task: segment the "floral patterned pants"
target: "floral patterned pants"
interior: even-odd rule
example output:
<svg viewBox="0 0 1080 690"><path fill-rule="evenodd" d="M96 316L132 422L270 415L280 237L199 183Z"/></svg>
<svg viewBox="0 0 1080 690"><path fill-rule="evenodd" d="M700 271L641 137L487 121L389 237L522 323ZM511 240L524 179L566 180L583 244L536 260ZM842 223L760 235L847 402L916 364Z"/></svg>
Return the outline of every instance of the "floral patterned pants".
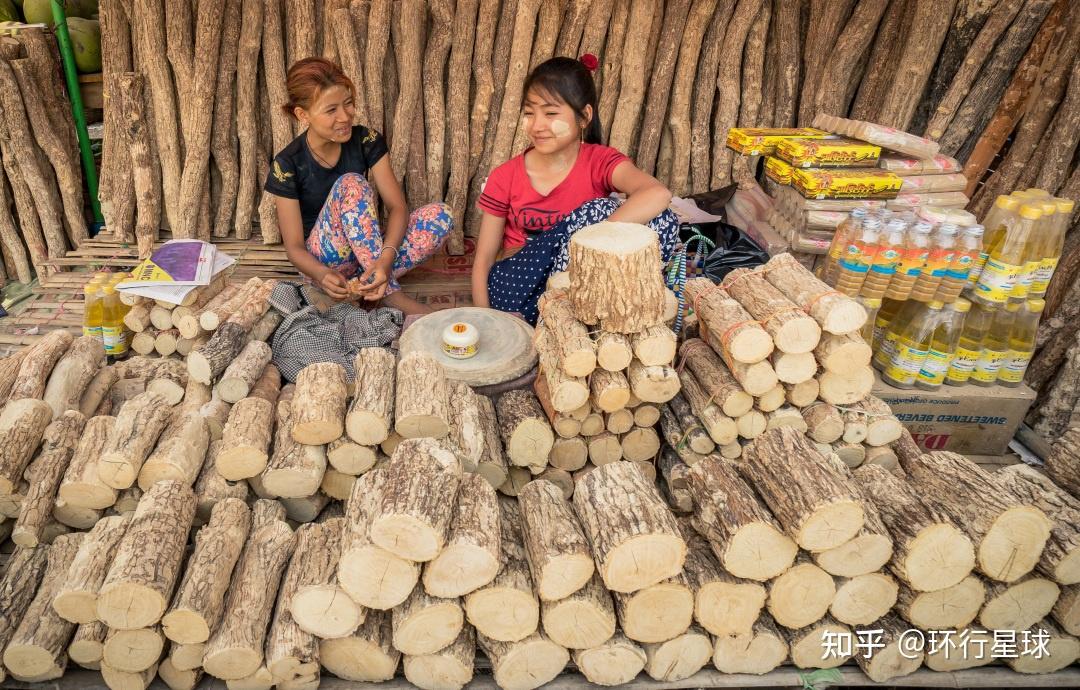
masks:
<svg viewBox="0 0 1080 690"><path fill-rule="evenodd" d="M361 174L348 173L341 176L334 185L306 242L309 252L325 265L342 273L346 279L357 277L378 258L383 242L383 237L377 217L377 207L371 185ZM398 250L387 286L387 294L400 290L398 278L433 255L448 237L453 225L450 210L445 203L432 203L417 209L410 214L404 239Z"/></svg>

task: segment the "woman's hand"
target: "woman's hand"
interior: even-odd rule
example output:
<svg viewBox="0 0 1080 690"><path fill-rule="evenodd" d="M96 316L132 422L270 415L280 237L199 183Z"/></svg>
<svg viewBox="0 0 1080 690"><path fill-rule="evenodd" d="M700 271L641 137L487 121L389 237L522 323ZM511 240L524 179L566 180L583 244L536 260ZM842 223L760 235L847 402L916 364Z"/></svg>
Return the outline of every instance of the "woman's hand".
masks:
<svg viewBox="0 0 1080 690"><path fill-rule="evenodd" d="M322 276L319 281L319 285L326 294L336 301L342 301L348 299L350 295L347 281L343 275L334 269L326 268Z"/></svg>
<svg viewBox="0 0 1080 690"><path fill-rule="evenodd" d="M385 296L388 285L390 271L387 263L392 264L392 256L390 262L385 262L381 259L373 263L354 283L356 292L366 301L376 301Z"/></svg>

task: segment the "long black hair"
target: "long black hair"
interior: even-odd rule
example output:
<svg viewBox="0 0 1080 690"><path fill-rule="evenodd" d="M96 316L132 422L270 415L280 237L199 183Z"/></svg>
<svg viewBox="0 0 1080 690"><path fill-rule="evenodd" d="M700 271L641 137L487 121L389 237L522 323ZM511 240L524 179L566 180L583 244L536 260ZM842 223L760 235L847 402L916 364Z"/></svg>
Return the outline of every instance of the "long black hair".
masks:
<svg viewBox="0 0 1080 690"><path fill-rule="evenodd" d="M555 57L540 64L529 74L524 84L522 93L523 103L531 89L543 91L569 105L579 118L586 119L585 106L592 106L592 116L584 132L584 142L598 144L602 144L602 133L598 110L598 101L594 82L590 70L579 60L567 57Z"/></svg>

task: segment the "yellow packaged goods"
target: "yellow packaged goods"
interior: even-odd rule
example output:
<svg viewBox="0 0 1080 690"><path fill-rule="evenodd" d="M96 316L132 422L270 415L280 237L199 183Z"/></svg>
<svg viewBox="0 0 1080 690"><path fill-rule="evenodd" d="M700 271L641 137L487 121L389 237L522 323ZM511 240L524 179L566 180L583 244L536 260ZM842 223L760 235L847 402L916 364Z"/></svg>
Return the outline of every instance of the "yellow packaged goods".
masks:
<svg viewBox="0 0 1080 690"><path fill-rule="evenodd" d="M882 151L879 146L848 138L831 138L829 139L783 139L776 145L776 156L796 167L804 168L815 167L873 167Z"/></svg>
<svg viewBox="0 0 1080 690"><path fill-rule="evenodd" d="M792 186L807 198L822 199L892 199L899 193L903 179L889 172L873 169L804 169L794 168L792 175Z"/></svg>
<svg viewBox="0 0 1080 690"><path fill-rule="evenodd" d="M790 184L791 180L792 166L785 161L775 157L770 156L766 158L764 166L765 170L765 175L778 183L786 185Z"/></svg>
<svg viewBox="0 0 1080 690"><path fill-rule="evenodd" d="M788 138L821 138L830 136L828 132L819 129L809 128L731 128L728 133L727 146L739 153L746 155L772 155L775 151L776 145L782 140Z"/></svg>

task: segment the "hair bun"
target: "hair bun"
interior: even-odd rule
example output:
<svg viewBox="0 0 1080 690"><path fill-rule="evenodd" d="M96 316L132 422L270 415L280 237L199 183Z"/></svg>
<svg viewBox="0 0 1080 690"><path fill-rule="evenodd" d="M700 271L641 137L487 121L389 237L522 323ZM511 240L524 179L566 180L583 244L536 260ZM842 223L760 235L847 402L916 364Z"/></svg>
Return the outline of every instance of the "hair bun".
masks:
<svg viewBox="0 0 1080 690"><path fill-rule="evenodd" d="M594 55L590 53L586 53L580 56L579 61L591 72L595 71L598 68L599 64L598 58Z"/></svg>

